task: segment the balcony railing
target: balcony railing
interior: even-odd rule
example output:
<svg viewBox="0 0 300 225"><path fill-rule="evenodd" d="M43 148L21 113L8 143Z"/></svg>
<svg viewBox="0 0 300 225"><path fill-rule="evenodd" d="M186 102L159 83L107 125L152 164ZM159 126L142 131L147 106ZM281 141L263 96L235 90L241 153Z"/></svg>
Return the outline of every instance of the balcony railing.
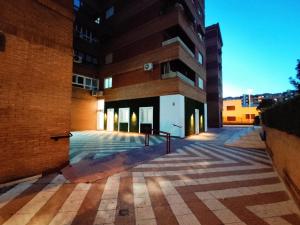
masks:
<svg viewBox="0 0 300 225"><path fill-rule="evenodd" d="M181 38L177 36L177 37L172 38L168 40L162 42L162 46L166 46L174 43L178 43L191 55L194 59L194 54L181 39Z"/></svg>
<svg viewBox="0 0 300 225"><path fill-rule="evenodd" d="M183 81L191 85L191 86L195 86L195 82L190 79L178 71L175 72L173 71L170 72L165 74L162 74L162 79L166 79L178 77L179 78Z"/></svg>

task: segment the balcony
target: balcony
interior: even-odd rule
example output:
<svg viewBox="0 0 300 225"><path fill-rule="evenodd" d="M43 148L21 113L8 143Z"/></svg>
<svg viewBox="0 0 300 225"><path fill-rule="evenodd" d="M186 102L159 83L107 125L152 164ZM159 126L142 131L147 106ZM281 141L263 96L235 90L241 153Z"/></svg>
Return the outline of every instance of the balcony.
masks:
<svg viewBox="0 0 300 225"><path fill-rule="evenodd" d="M186 67L190 70L194 72L193 76L189 77L190 79L195 80L195 73L199 74L203 74L203 79L205 79L205 71L203 67L198 63L196 59L191 56L182 46L180 43L176 42L176 43L171 44L149 51L143 53L125 60L119 62L106 65L101 67L100 71L100 75L110 74L113 75L125 73L138 70L143 70L144 64L151 62L155 62L155 64L160 64L174 60L178 60L186 65ZM172 67L172 71L179 71L183 74L185 74L185 71L174 69ZM163 71L160 73L163 74Z"/></svg>
<svg viewBox="0 0 300 225"><path fill-rule="evenodd" d="M183 81L192 86L195 86L195 82L188 78L184 75L178 71L170 71L169 73L163 74L161 75L162 79L166 79L178 77L179 78Z"/></svg>
<svg viewBox="0 0 300 225"><path fill-rule="evenodd" d="M194 86L189 85L177 76L169 79L150 80L150 81L139 83L110 89L104 89L104 96L106 101L116 101L132 99L141 98L155 97L165 95L176 94L180 94L198 101L202 102L206 102L206 92Z"/></svg>
<svg viewBox="0 0 300 225"><path fill-rule="evenodd" d="M180 37L177 36L177 37L172 38L163 42L162 41L162 46L166 46L174 43L179 43L183 49L184 48L194 59L195 56L191 49L182 41Z"/></svg>
<svg viewBox="0 0 300 225"><path fill-rule="evenodd" d="M161 64L161 78L164 79L175 78L177 77L186 83L192 86L195 86L196 73L194 71L181 61L177 59L178 60L174 60L166 62Z"/></svg>

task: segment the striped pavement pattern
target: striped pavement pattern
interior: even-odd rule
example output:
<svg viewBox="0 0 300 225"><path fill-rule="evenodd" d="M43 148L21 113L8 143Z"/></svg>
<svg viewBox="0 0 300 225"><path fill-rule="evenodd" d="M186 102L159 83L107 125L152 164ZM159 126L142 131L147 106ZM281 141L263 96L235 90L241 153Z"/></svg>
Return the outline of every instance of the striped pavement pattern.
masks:
<svg viewBox="0 0 300 225"><path fill-rule="evenodd" d="M93 160L114 154L132 150L140 148L144 146L144 135L135 133L114 132L102 131L86 131L82 132L72 132L73 136L70 140L70 160L72 164L77 163L82 160L85 159ZM149 142L150 146L158 144L165 142L165 138L161 136L155 136L151 135Z"/></svg>
<svg viewBox="0 0 300 225"><path fill-rule="evenodd" d="M42 225L46 224L57 225L113 225L217 225L300 225L299 211L295 204L290 198L273 167L266 153L261 151L226 147L212 143L206 144L195 142L187 142L172 153L141 164L127 171L112 175L106 179L91 183L72 184L61 175L55 174L37 180L16 185L0 195L0 224L11 225Z"/></svg>

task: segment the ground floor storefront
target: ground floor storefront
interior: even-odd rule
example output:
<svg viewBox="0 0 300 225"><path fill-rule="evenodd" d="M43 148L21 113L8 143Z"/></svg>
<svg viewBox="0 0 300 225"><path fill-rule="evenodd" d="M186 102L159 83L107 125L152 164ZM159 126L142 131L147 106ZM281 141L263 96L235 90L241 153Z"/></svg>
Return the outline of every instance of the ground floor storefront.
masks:
<svg viewBox="0 0 300 225"><path fill-rule="evenodd" d="M143 133L153 129L153 132L163 131L171 133L172 136L183 137L202 132L206 130L207 124L206 120L207 116L206 104L186 97L182 95L177 94L175 95L170 95L128 100L104 102L106 100L98 100L97 127L98 130L118 131Z"/></svg>

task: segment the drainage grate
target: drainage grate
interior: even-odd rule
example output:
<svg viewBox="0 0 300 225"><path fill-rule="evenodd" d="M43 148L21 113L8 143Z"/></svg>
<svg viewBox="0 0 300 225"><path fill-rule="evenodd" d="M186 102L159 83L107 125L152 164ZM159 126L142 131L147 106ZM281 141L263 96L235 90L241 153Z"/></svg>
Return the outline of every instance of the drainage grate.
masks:
<svg viewBox="0 0 300 225"><path fill-rule="evenodd" d="M129 214L129 210L127 209L120 209L119 211L119 215L122 216L128 216Z"/></svg>

